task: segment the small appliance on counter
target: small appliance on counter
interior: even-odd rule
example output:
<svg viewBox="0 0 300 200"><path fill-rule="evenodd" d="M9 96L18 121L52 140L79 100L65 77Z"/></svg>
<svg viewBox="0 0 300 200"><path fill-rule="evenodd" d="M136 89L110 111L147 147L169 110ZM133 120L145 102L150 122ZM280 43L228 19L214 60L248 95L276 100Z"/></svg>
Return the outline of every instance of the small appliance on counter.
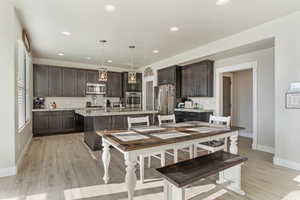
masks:
<svg viewBox="0 0 300 200"><path fill-rule="evenodd" d="M193 107L193 102L191 101L185 101L184 105L185 103L184 107L187 109L192 109Z"/></svg>
<svg viewBox="0 0 300 200"><path fill-rule="evenodd" d="M177 108L181 108L181 109L185 108L185 103L180 102L180 103L177 104Z"/></svg>
<svg viewBox="0 0 300 200"><path fill-rule="evenodd" d="M44 98L36 97L38 98L34 98L33 103L33 108L36 109L45 109L45 99Z"/></svg>

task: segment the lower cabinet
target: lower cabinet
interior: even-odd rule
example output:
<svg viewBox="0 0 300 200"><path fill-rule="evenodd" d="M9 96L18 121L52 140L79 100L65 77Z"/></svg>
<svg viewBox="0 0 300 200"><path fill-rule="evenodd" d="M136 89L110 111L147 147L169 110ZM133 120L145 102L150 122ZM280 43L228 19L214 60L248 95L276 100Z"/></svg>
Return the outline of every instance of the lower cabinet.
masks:
<svg viewBox="0 0 300 200"><path fill-rule="evenodd" d="M194 121L201 121L208 122L209 120L209 116L213 114L212 112L200 112L202 113L196 112L189 112L179 111L175 111L175 114L176 122Z"/></svg>
<svg viewBox="0 0 300 200"><path fill-rule="evenodd" d="M62 133L77 132L82 132L83 130L83 118L77 115L76 115L74 111L46 111L44 112L34 112L33 115L33 135L36 136L40 136L56 134Z"/></svg>

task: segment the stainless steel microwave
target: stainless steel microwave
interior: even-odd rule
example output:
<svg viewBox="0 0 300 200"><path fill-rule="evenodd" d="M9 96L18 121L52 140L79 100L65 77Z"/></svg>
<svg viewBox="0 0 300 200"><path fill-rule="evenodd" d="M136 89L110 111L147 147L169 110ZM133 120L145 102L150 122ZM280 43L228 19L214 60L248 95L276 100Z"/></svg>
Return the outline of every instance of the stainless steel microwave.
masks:
<svg viewBox="0 0 300 200"><path fill-rule="evenodd" d="M106 93L106 84L89 83L88 84L87 82L86 89L86 94L89 95L105 95Z"/></svg>

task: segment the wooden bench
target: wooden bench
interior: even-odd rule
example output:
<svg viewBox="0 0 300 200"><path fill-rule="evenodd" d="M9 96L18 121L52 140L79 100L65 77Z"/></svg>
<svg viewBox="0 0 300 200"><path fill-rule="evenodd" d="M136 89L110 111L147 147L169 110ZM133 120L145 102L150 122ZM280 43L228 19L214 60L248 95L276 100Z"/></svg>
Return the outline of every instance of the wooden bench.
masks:
<svg viewBox="0 0 300 200"><path fill-rule="evenodd" d="M222 151L219 151L214 153L188 160L164 167L155 170L165 179L164 192L164 200L184 200L185 196L185 188L191 184L197 181L208 177L217 173L224 172L224 177L221 178L224 179L218 182L223 183L227 181L233 182L227 188L242 195L246 194L241 190L241 164L248 160L247 158L236 155Z"/></svg>

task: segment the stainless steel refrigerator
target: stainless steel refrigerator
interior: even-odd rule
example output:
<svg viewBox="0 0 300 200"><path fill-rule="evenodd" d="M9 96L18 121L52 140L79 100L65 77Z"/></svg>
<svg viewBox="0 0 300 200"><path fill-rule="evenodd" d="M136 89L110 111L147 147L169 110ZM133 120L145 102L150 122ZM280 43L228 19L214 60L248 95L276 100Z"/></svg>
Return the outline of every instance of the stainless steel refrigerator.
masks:
<svg viewBox="0 0 300 200"><path fill-rule="evenodd" d="M165 84L167 85L162 85L158 87L157 88L155 92L156 93L155 96L155 108L158 109L160 115L169 115L174 114L175 100L175 89L174 85L170 84Z"/></svg>

